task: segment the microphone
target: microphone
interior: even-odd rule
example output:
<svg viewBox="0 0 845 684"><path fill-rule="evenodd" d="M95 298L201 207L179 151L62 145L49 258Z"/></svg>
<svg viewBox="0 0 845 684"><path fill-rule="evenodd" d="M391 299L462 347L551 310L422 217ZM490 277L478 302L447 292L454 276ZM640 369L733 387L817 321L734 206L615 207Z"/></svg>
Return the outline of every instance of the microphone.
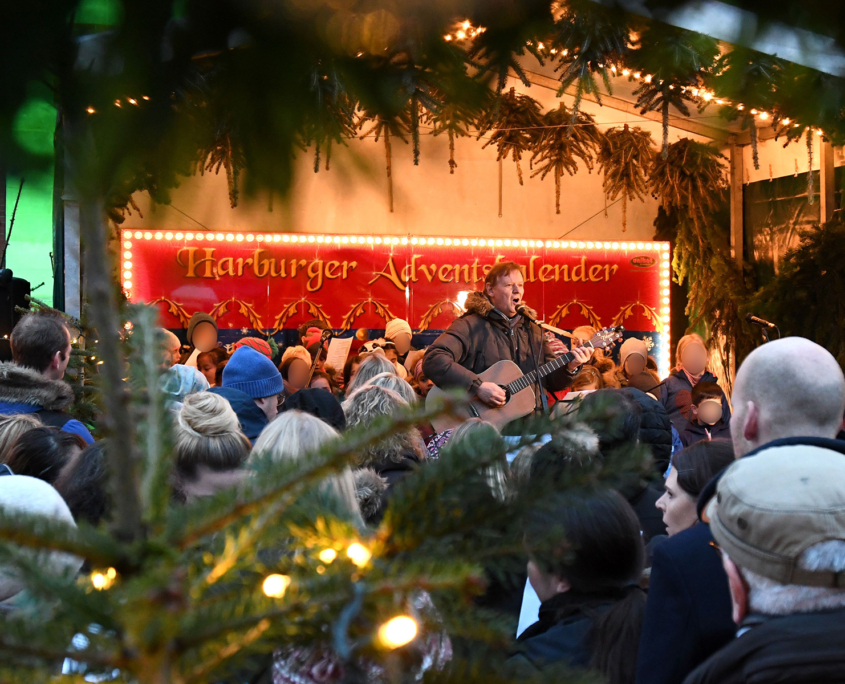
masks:
<svg viewBox="0 0 845 684"><path fill-rule="evenodd" d="M521 316L529 321L539 325L539 324L535 317L532 315L527 307L523 305L519 305L516 310L517 314L521 315Z"/></svg>
<svg viewBox="0 0 845 684"><path fill-rule="evenodd" d="M765 328L774 329L778 327L773 323L749 313L746 315L745 320L747 323Z"/></svg>

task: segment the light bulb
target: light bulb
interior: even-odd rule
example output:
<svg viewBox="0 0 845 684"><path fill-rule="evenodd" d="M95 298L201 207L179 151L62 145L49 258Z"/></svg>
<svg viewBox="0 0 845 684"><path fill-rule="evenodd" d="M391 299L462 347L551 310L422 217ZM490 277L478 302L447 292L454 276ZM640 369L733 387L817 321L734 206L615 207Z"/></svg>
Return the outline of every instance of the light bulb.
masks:
<svg viewBox="0 0 845 684"><path fill-rule="evenodd" d="M347 548L347 555L357 567L364 567L368 563L372 556L371 552L366 547L356 541Z"/></svg>
<svg viewBox="0 0 845 684"><path fill-rule="evenodd" d="M406 645L416 637L418 628L416 623L410 616L398 616L393 618L380 627L378 634L379 640L383 646L392 649Z"/></svg>
<svg viewBox="0 0 845 684"><path fill-rule="evenodd" d="M328 548L321 551L318 555L320 561L326 564L331 564L335 560L337 556L337 552L332 548Z"/></svg>
<svg viewBox="0 0 845 684"><path fill-rule="evenodd" d="M266 596L274 598L279 598L283 597L287 589L291 583L291 579L288 575L272 574L266 577L262 585L262 590Z"/></svg>

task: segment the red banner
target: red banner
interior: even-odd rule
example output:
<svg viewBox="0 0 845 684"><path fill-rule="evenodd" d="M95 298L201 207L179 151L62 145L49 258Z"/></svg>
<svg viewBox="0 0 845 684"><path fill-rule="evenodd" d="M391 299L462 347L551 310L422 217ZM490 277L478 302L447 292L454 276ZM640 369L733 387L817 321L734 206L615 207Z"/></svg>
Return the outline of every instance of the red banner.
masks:
<svg viewBox="0 0 845 684"><path fill-rule="evenodd" d="M629 330L662 333L668 330L669 244L660 242L608 242L453 238L146 231L122 231L123 283L130 300L160 304L165 327L184 327L192 314L203 310L216 318L220 328L248 328L275 332L317 317L335 329L382 328L391 317L405 318L417 332L445 328L461 311L467 292L479 289L485 275L496 261L513 260L522 266L525 277L525 302L551 325L570 329L586 323L599 327L622 324Z"/></svg>

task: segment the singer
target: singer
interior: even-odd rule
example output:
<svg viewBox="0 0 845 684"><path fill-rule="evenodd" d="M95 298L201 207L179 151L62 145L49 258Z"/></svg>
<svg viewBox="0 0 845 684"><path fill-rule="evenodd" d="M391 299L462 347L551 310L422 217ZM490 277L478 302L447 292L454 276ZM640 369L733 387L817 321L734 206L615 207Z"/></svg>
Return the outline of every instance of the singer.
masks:
<svg viewBox="0 0 845 684"><path fill-rule="evenodd" d="M522 371L529 373L539 364L552 360L561 353L567 351L563 343L556 339L553 343L546 341L539 326L532 322L537 314L523 304L524 279L519 265L514 262L502 262L495 265L486 276L482 291L470 293L466 301L466 313L452 322L449 328L427 349L423 361L423 372L434 384L443 389L462 388L489 406L500 407L507 402L506 392L499 385L483 381L477 376L498 361L509 360L517 364ZM590 359L590 351L578 347L573 350L575 361L547 376L543 383L546 389L553 392L569 387L583 364ZM541 393L537 392L538 407Z"/></svg>

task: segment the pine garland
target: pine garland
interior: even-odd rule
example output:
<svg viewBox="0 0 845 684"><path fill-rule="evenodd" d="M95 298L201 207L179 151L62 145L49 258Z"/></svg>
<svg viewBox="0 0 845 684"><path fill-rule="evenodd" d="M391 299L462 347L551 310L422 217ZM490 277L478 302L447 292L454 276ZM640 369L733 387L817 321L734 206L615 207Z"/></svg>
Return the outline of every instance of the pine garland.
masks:
<svg viewBox="0 0 845 684"><path fill-rule="evenodd" d="M604 174L603 188L607 199L614 201L621 195L623 217L622 228L625 233L627 226L627 202L636 198L642 201L648 191L648 174L652 166L654 154L651 134L637 127L631 129L626 123L623 128L610 128L602 138L597 160L600 169Z"/></svg>
<svg viewBox="0 0 845 684"><path fill-rule="evenodd" d="M537 165L530 177L539 175L542 181L551 171L554 175L555 183L555 198L556 213L560 215L560 179L564 172L573 175L579 170L579 158L590 173L592 169L594 158L602 142L602 136L596 126L593 117L583 112L576 112L575 117L578 125L572 127L573 116L561 101L558 108L551 110L544 115L542 120L544 127L537 138L530 162Z"/></svg>
<svg viewBox="0 0 845 684"><path fill-rule="evenodd" d="M523 186L523 176L520 164L523 155L531 151L544 124L539 103L529 96L516 93L515 88L511 88L508 92L500 96L493 110L484 114L477 124L478 130L478 139L490 132L489 138L482 147L482 150L494 143L498 150L497 161L511 156L516 165L519 184Z"/></svg>

